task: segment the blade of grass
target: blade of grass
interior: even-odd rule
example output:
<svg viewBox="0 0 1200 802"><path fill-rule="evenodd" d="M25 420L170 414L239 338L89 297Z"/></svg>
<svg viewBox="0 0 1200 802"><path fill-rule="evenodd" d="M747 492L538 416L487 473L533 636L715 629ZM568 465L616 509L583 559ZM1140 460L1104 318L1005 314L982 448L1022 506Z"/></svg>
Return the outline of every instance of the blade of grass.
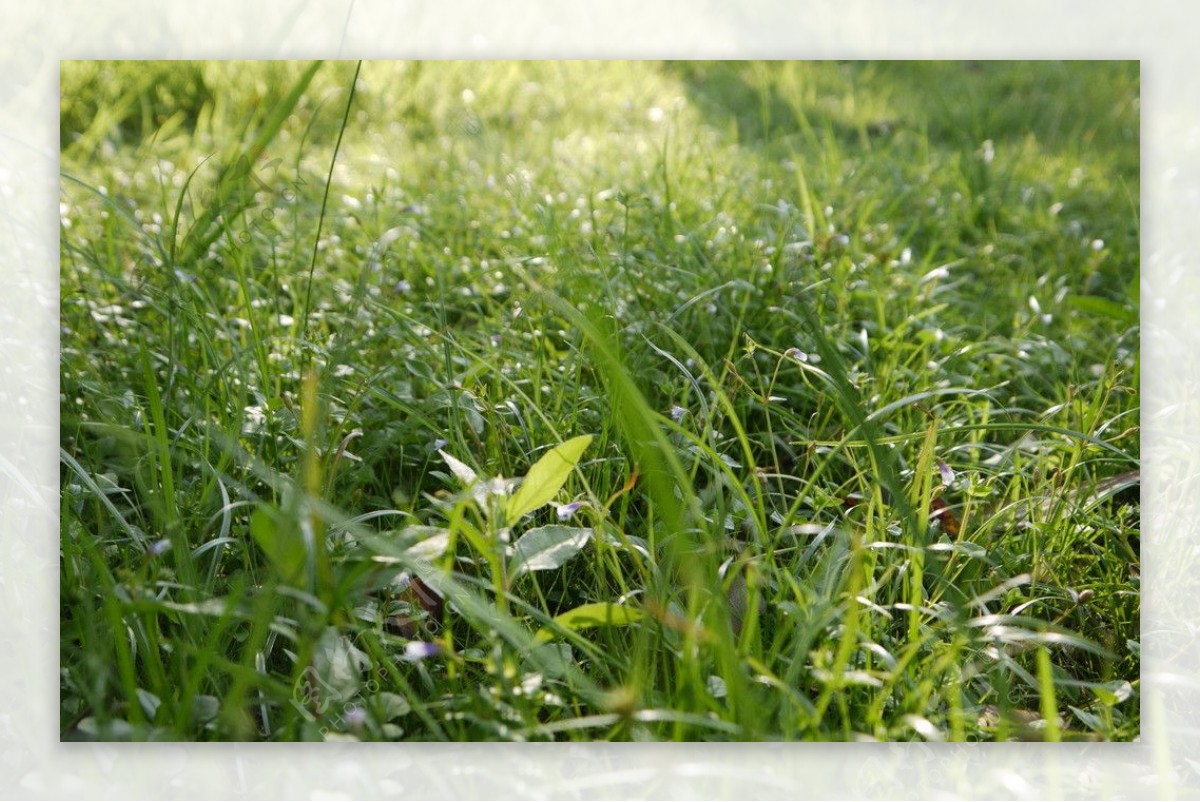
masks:
<svg viewBox="0 0 1200 802"><path fill-rule="evenodd" d="M313 280L318 254L322 229L324 224L334 169L348 121L362 64L361 59L357 64L350 86L341 124L331 158L321 204L317 226L313 241L313 246L308 275L302 316L301 331L299 337L301 344L306 342L310 314ZM307 368L310 351L306 348L302 353L302 367Z"/></svg>
<svg viewBox="0 0 1200 802"><path fill-rule="evenodd" d="M271 111L248 146L234 155L232 161L223 168L217 180L217 188L212 200L186 234L179 264L193 264L201 258L224 229L216 224L219 218L233 218L252 202L254 192L244 191L253 175L253 166L266 147L278 134L323 63L316 60L301 74L288 93ZM236 196L238 200L232 205L228 202Z"/></svg>

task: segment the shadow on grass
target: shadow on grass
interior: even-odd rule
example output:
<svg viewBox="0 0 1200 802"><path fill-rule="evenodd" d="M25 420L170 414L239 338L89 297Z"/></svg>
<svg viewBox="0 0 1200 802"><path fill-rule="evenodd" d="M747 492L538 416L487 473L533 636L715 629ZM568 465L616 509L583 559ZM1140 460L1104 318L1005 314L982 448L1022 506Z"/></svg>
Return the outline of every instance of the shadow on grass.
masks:
<svg viewBox="0 0 1200 802"><path fill-rule="evenodd" d="M683 83L691 99L714 127L725 130L735 126L741 145L768 149L799 137L814 143L830 136L845 146L870 144L871 140L910 128L926 132L932 146L951 149L975 149L987 138L999 143L1033 138L1051 156L1085 149L1094 159L1111 163L1119 171L1137 176L1139 134L1137 104L1141 65L1132 61L1082 62L976 61L895 61L887 62L665 62L664 70ZM1113 105L1113 96L1131 99Z"/></svg>

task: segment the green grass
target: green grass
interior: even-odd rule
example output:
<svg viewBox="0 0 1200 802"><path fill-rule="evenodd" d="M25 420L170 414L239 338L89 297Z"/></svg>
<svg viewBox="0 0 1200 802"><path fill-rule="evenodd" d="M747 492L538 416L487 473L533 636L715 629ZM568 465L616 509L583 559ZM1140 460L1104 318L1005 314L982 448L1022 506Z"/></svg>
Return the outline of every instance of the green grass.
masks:
<svg viewBox="0 0 1200 802"><path fill-rule="evenodd" d="M1138 69L1137 63L511 63L363 63L324 63L64 63L62 68L61 391L61 737L137 740L861 740L1133 739L1139 732L1139 590Z"/></svg>

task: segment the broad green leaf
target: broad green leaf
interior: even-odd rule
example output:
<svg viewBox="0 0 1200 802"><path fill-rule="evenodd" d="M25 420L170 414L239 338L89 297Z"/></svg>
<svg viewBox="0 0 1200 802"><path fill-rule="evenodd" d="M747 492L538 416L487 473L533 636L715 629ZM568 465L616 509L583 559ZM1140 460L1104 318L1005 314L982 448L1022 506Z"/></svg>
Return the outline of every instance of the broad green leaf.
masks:
<svg viewBox="0 0 1200 802"><path fill-rule="evenodd" d="M195 696L192 700L191 714L193 721L200 723L209 722L215 719L220 712L221 702L217 697L205 694Z"/></svg>
<svg viewBox="0 0 1200 802"><path fill-rule="evenodd" d="M449 545L449 530L432 527L423 527L413 526L404 532L418 538L406 548L406 556L419 561L432 562L442 557Z"/></svg>
<svg viewBox="0 0 1200 802"><path fill-rule="evenodd" d="M557 525L549 525L529 530L514 543L514 553L509 574L514 577L526 572L557 569L579 553L592 537L593 532L592 528L582 528Z"/></svg>
<svg viewBox="0 0 1200 802"><path fill-rule="evenodd" d="M149 691L139 687L136 691L137 698L149 721L153 721L161 704L159 697Z"/></svg>
<svg viewBox="0 0 1200 802"><path fill-rule="evenodd" d="M556 446L544 455L533 465L516 493L510 499L506 507L508 522L515 522L523 516L551 501L562 487L573 468L592 439L592 435L581 435Z"/></svg>
<svg viewBox="0 0 1200 802"><path fill-rule="evenodd" d="M1094 732L1103 734L1109 729L1105 724L1101 716L1081 709L1074 706L1068 706L1068 708L1081 723L1090 730Z"/></svg>
<svg viewBox="0 0 1200 802"><path fill-rule="evenodd" d="M608 602L586 604L568 611L554 618L553 621L561 627L575 631L589 628L625 626L642 621L646 615L642 609ZM544 627L536 633L535 640L540 643L551 642L556 636L554 630Z"/></svg>
<svg viewBox="0 0 1200 802"><path fill-rule="evenodd" d="M550 643L542 642L532 647L529 652L530 656L541 671L547 676L555 678L564 678L570 675L573 669L577 668L578 663L574 656L571 645L567 643Z"/></svg>
<svg viewBox="0 0 1200 802"><path fill-rule="evenodd" d="M266 555L284 583L297 587L302 587L308 559L308 550L300 530L293 522L285 520L284 516L266 507L259 507L251 516L250 531L254 539Z"/></svg>
<svg viewBox="0 0 1200 802"><path fill-rule="evenodd" d="M340 705L353 699L361 688L363 671L369 667L369 657L356 647L348 636L344 635L334 627L327 627L322 633L315 646L311 660L312 672L306 675L312 700L318 700L322 712L326 706Z"/></svg>
<svg viewBox="0 0 1200 802"><path fill-rule="evenodd" d="M411 705L405 697L394 693L382 692L375 695L372 700L378 707L382 720L389 721L403 717L411 711Z"/></svg>

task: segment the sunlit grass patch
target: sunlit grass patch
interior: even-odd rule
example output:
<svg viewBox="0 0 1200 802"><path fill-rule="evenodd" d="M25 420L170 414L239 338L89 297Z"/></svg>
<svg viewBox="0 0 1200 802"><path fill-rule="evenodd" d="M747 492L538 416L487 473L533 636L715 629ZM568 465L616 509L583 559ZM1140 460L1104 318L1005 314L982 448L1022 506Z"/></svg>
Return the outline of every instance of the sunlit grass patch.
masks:
<svg viewBox="0 0 1200 802"><path fill-rule="evenodd" d="M1137 65L1098 63L897 64L536 62L380 63L350 64L64 64L62 82L62 737L67 738L322 740L763 739L854 740L1133 739L1139 730L1140 604Z"/></svg>

